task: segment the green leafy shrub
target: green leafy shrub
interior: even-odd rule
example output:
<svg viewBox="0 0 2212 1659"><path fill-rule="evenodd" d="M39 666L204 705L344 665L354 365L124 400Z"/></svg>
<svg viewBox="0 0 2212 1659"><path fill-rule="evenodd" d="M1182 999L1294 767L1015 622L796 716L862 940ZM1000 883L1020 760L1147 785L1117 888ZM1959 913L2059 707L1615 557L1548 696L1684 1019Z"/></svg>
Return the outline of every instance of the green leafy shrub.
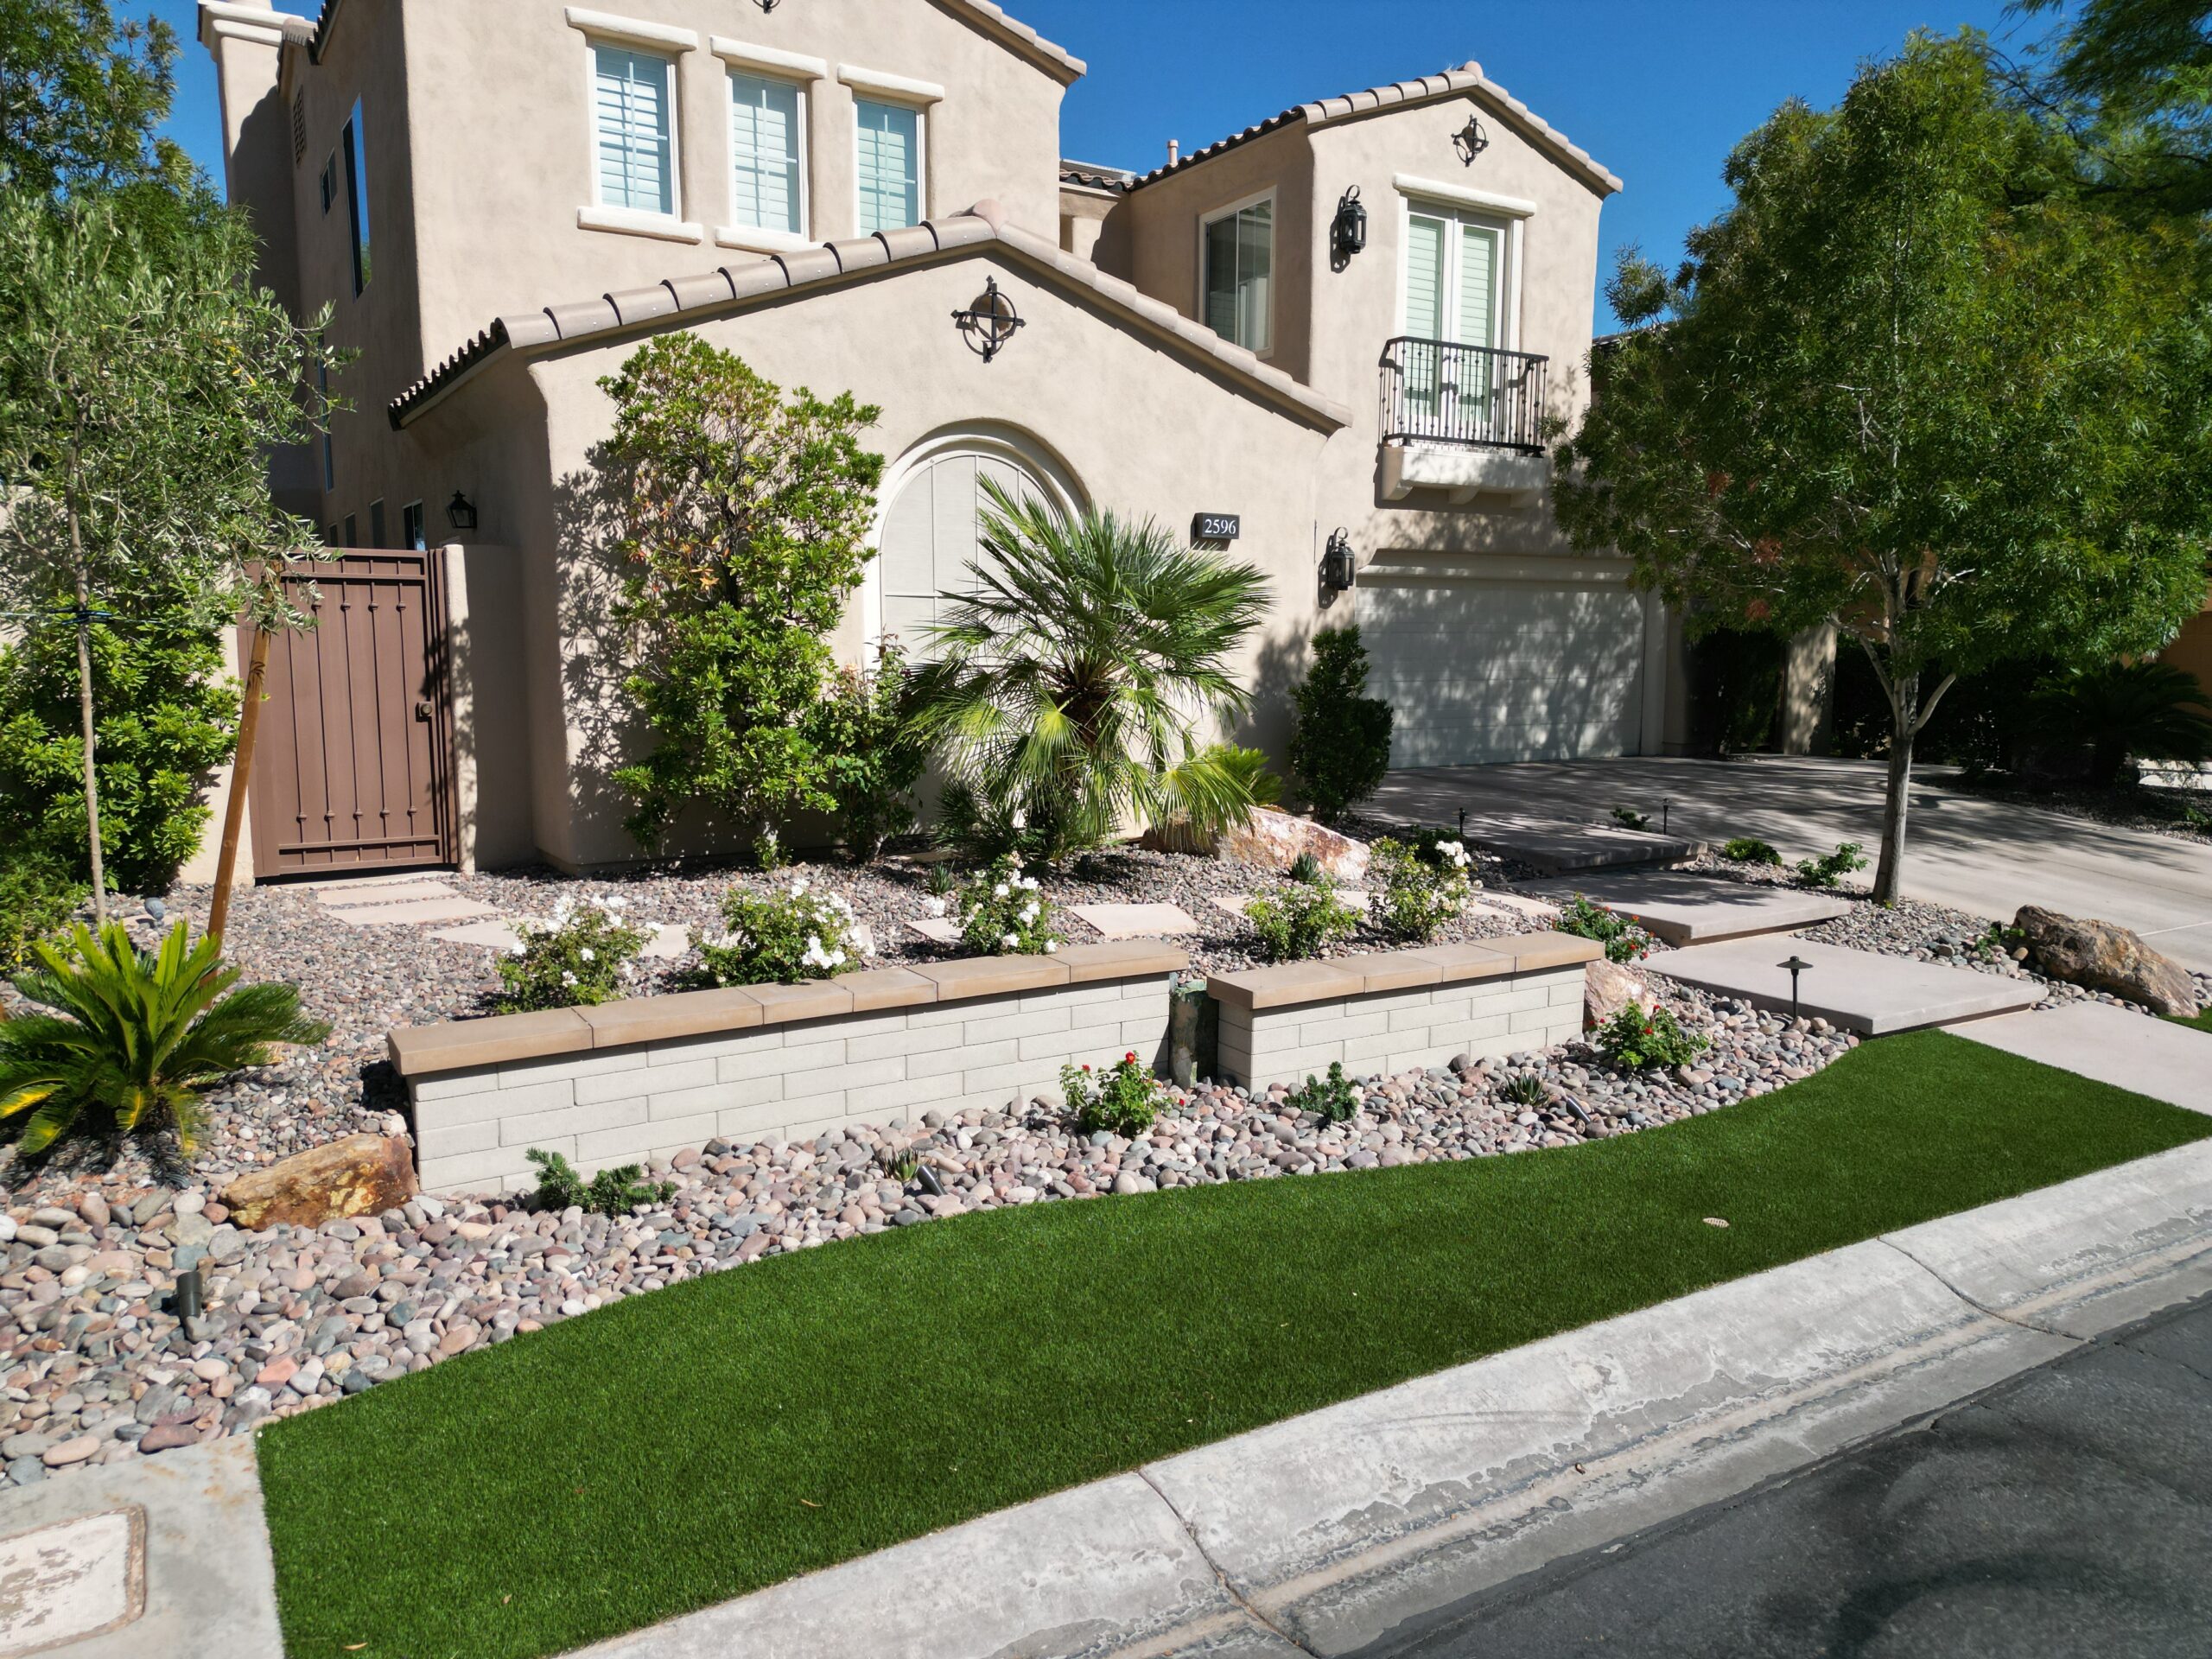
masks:
<svg viewBox="0 0 2212 1659"><path fill-rule="evenodd" d="M1347 1079L1341 1062L1332 1062L1325 1079L1319 1079L1309 1074L1303 1086L1290 1092L1286 1103L1294 1112L1315 1112L1328 1122L1336 1123L1350 1120L1358 1111L1360 1098L1355 1086Z"/></svg>
<svg viewBox="0 0 2212 1659"><path fill-rule="evenodd" d="M1501 1097L1512 1103L1529 1109L1542 1107L1549 1103L1551 1094L1541 1078L1535 1074L1523 1072L1510 1078L1500 1088Z"/></svg>
<svg viewBox="0 0 2212 1659"><path fill-rule="evenodd" d="M710 940L695 930L693 938L712 983L723 987L766 983L795 984L830 978L860 967L852 908L842 896L814 890L805 879L798 879L786 893L759 895L741 887L729 890L721 903L725 933Z"/></svg>
<svg viewBox="0 0 2212 1659"><path fill-rule="evenodd" d="M1835 887L1842 876L1864 869L1867 863L1858 843L1846 842L1839 845L1834 853L1800 861L1796 867L1797 877L1803 885L1818 890Z"/></svg>
<svg viewBox="0 0 2212 1659"><path fill-rule="evenodd" d="M1061 1075L1063 1092L1077 1130L1085 1135L1104 1130L1130 1140L1149 1129L1157 1117L1164 1090L1131 1051L1101 1078L1089 1065L1063 1066Z"/></svg>
<svg viewBox="0 0 2212 1659"><path fill-rule="evenodd" d="M1650 823L1649 816L1623 805L1614 805L1610 812L1613 821L1619 826L1633 831L1649 830Z"/></svg>
<svg viewBox="0 0 2212 1659"><path fill-rule="evenodd" d="M1561 911L1558 931L1600 943L1609 961L1622 963L1632 962L1649 952L1654 942L1646 931L1606 907L1590 901L1585 895L1577 893Z"/></svg>
<svg viewBox="0 0 2212 1659"><path fill-rule="evenodd" d="M1316 884L1286 883L1250 899L1244 915L1260 938L1263 957L1271 963L1309 959L1355 935L1361 922L1360 913L1337 896L1334 882L1325 878Z"/></svg>
<svg viewBox="0 0 2212 1659"><path fill-rule="evenodd" d="M601 1004L620 995L622 983L635 975L634 960L648 941L644 932L624 925L620 915L627 902L619 896L592 897L581 903L564 894L557 902L551 921L524 920L517 928L520 937L497 967L504 988L493 1004L499 1013L507 1014Z"/></svg>
<svg viewBox="0 0 2212 1659"><path fill-rule="evenodd" d="M996 859L962 890L957 903L963 947L979 955L1054 953L1064 938L1056 931L1054 908L1041 893L1037 878L1023 875L1020 861L1010 855Z"/></svg>
<svg viewBox="0 0 2212 1659"><path fill-rule="evenodd" d="M540 1210L563 1211L574 1207L612 1217L626 1213L637 1205L664 1202L676 1191L673 1182L652 1183L642 1180L642 1166L633 1164L601 1170L587 1183L562 1154L532 1147L526 1150L525 1158L540 1170L539 1183L534 1198Z"/></svg>
<svg viewBox="0 0 2212 1659"><path fill-rule="evenodd" d="M1323 822L1336 822L1351 806L1374 795L1389 769L1394 713L1388 703L1365 695L1368 660L1357 626L1320 630L1313 637L1313 664L1294 694L1296 721L1288 752L1289 763L1306 798Z"/></svg>
<svg viewBox="0 0 2212 1659"><path fill-rule="evenodd" d="M33 853L16 858L0 868L0 972L13 972L30 960L32 946L64 931L88 890L85 884L72 878L61 860L49 855Z"/></svg>
<svg viewBox="0 0 2212 1659"><path fill-rule="evenodd" d="M1763 866L1779 867L1783 861L1777 849L1764 841L1751 837L1738 837L1728 840L1720 849L1720 856L1731 861Z"/></svg>
<svg viewBox="0 0 2212 1659"><path fill-rule="evenodd" d="M903 658L895 644L881 646L874 671L840 668L819 713L817 743L828 763L829 784L849 853L861 863L875 860L886 842L912 830L917 820L911 795L927 762L925 748L910 736L902 706L907 678Z"/></svg>
<svg viewBox="0 0 2212 1659"><path fill-rule="evenodd" d="M1672 1013L1662 1006L1647 1011L1631 1002L1623 1007L1595 1035L1595 1045L1611 1064L1630 1070L1675 1066L1687 1064L1708 1046L1704 1037L1683 1031Z"/></svg>
<svg viewBox="0 0 2212 1659"><path fill-rule="evenodd" d="M772 825L761 831L753 841L750 851L753 867L760 873L772 874L785 868L789 861L779 830Z"/></svg>
<svg viewBox="0 0 2212 1659"><path fill-rule="evenodd" d="M1430 941L1440 927L1460 914L1471 890L1467 870L1469 861L1464 845L1455 841L1436 843L1437 857L1433 862L1421 856L1412 846L1387 837L1370 845L1369 882L1375 892L1369 918L1384 937L1403 944Z"/></svg>
<svg viewBox="0 0 2212 1659"><path fill-rule="evenodd" d="M1974 954L1985 960L2010 960L2027 947L2024 929L1993 921L1971 946Z"/></svg>
<svg viewBox="0 0 2212 1659"><path fill-rule="evenodd" d="M280 982L238 987L241 970L224 965L219 944L205 937L194 946L181 919L152 953L138 950L119 924L94 931L79 925L67 947L41 942L32 949L39 966L16 977L15 986L28 1000L58 1013L29 1014L0 1023L0 1120L30 1113L19 1138L23 1152L37 1155L79 1129L111 1139L174 1131L181 1149L189 1154L197 1137L200 1091L235 1072L273 1062L277 1045L313 1045L328 1037L330 1027L302 1015L297 990Z"/></svg>

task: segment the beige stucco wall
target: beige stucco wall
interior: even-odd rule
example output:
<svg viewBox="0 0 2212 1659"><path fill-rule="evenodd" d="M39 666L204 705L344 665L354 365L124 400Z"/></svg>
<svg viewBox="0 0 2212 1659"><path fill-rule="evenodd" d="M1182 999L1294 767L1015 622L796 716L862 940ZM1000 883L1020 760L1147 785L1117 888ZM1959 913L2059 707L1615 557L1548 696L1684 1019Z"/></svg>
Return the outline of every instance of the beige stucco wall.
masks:
<svg viewBox="0 0 2212 1659"><path fill-rule="evenodd" d="M1319 549L1309 485L1325 439L1313 423L1291 418L999 248L886 274L702 324L696 331L785 386L804 385L825 396L845 389L884 410L869 444L891 461L949 428L1013 429L1058 461L1092 502L1161 521L1181 537L1198 510L1240 512L1244 533L1233 551L1261 567L1274 585L1274 610L1239 668L1255 690L1255 708L1242 734L1279 749L1288 732L1288 699L1317 612L1311 573ZM480 714L475 747L526 749L535 845L558 864L589 868L637 856L620 823L626 805L603 782L607 767L638 736L621 726L620 658L590 624L604 579L566 518L575 485L588 476L588 453L611 429L612 406L595 384L635 347L626 340L505 365L461 389L411 430L426 454L451 447L437 464L474 468L499 512L497 537L518 550L526 732L500 733ZM1027 322L1013 344L988 365L966 347L948 319L995 274ZM527 445L499 439L526 423L544 435L543 469L531 480ZM836 639L841 657L860 658L861 625L850 615ZM683 825L676 846L710 845L711 825Z"/></svg>

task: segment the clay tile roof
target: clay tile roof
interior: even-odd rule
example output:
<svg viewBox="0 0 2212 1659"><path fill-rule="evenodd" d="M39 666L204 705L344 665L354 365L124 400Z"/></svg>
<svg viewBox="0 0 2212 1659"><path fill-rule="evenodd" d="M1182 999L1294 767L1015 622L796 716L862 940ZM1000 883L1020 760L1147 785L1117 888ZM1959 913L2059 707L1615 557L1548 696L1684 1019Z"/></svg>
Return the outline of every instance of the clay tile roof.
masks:
<svg viewBox="0 0 2212 1659"><path fill-rule="evenodd" d="M1471 61L1434 74L1296 105L1134 179L1123 188L1140 189L1298 121L1318 126L1382 111L1462 95L1484 100L1505 114L1530 137L1593 187L1609 194L1623 188L1623 181L1486 75L1478 61Z"/></svg>
<svg viewBox="0 0 2212 1659"><path fill-rule="evenodd" d="M1063 158L1060 162L1059 180L1063 184L1118 193L1128 188L1136 175L1127 169Z"/></svg>
<svg viewBox="0 0 2212 1659"><path fill-rule="evenodd" d="M671 278L657 284L596 296L499 317L391 401L386 412L397 430L505 352L536 353L672 326L686 327L770 296L823 290L877 271L939 259L967 248L994 246L1071 287L1084 289L1095 303L1140 325L1152 336L1230 375L1266 401L1308 423L1332 429L1349 424L1351 412L1245 350L1058 248L1057 244L1008 222L1001 204L987 199L963 213L862 238L733 263L715 272Z"/></svg>

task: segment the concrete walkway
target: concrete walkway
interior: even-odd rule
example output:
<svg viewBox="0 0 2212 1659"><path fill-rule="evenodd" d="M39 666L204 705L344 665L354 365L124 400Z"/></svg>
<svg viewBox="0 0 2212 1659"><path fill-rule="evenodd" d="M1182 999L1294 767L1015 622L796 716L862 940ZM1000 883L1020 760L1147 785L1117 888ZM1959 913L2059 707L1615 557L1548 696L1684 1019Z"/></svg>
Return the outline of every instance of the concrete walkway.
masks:
<svg viewBox="0 0 2212 1659"><path fill-rule="evenodd" d="M1992 800L1950 786L1947 768L1916 769L1904 879L1906 895L2007 922L2027 902L2132 928L2187 967L2212 973L2212 848L2201 842L2104 826L2075 816ZM1872 853L1879 840L1884 776L1880 763L1767 756L1736 761L1647 757L1393 772L1374 804L1381 813L1423 822L1452 823L1462 808L1471 818L1516 814L1581 823L1606 820L1617 803L1648 814L1657 825L1665 799L1671 832L1717 845L1735 836L1765 838L1792 860L1856 840Z"/></svg>
<svg viewBox="0 0 2212 1659"><path fill-rule="evenodd" d="M1792 976L1781 965L1786 958L1808 963L1797 979L1794 1007L1804 1016L1822 1018L1847 1031L1876 1037L2031 1008L2043 995L2042 982L1789 938L1759 936L1655 953L1643 960L1650 972L1786 1015L1793 1007Z"/></svg>
<svg viewBox="0 0 2212 1659"><path fill-rule="evenodd" d="M2212 1034L2102 1003L2082 1001L2053 1010L2031 1012L1963 1024L1954 1033L2045 1065L2212 1116Z"/></svg>

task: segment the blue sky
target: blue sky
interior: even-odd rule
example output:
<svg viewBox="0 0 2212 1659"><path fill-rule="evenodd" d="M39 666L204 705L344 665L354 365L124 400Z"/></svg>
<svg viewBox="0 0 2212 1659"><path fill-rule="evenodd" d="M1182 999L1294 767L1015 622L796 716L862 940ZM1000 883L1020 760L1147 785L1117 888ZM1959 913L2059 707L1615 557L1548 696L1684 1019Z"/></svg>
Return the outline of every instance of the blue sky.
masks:
<svg viewBox="0 0 2212 1659"><path fill-rule="evenodd" d="M1146 169L1162 162L1170 137L1190 149L1297 103L1478 59L1490 74L1627 181L1602 214L1605 270L1616 248L1634 242L1666 264L1678 255L1684 231L1726 205L1719 170L1732 145L1789 95L1832 104L1860 60L1891 51L1912 28L1981 27L2017 53L2042 29L2006 17L2003 0L1520 0L1513 5L1433 0L1006 0L1007 10L1089 61L1090 73L1070 91L1064 110L1063 150L1084 160ZM172 133L217 178L220 173L216 96L209 59L192 41L192 0L126 0L124 10L165 17L188 41ZM793 5L836 4L837 0L788 0ZM505 3L554 5L557 0L505 0ZM1600 298L1599 327L1612 326Z"/></svg>

